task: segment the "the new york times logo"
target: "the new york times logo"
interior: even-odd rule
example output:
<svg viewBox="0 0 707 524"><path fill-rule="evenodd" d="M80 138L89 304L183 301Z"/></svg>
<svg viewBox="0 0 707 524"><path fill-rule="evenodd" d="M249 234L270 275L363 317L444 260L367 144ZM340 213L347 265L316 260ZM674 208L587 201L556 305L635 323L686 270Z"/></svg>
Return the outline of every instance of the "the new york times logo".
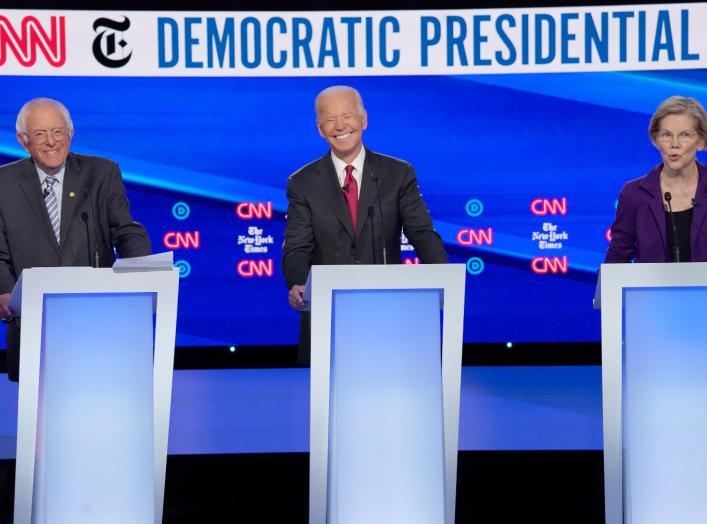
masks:
<svg viewBox="0 0 707 524"><path fill-rule="evenodd" d="M127 64L132 56L132 51L126 53L126 48L128 44L123 37L123 33L130 27L130 20L125 16L123 22L105 18L99 18L93 23L93 28L97 35L93 42L92 48L94 56L99 63L106 67L113 68L118 68Z"/></svg>

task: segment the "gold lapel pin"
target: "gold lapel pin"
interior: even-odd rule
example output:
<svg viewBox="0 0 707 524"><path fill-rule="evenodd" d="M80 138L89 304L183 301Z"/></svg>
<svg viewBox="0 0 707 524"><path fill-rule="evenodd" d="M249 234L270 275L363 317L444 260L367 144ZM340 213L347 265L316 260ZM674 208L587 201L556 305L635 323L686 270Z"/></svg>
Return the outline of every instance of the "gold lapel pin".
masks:
<svg viewBox="0 0 707 524"><path fill-rule="evenodd" d="M69 195L70 198L74 198L75 197L75 193L74 192L70 192Z"/></svg>

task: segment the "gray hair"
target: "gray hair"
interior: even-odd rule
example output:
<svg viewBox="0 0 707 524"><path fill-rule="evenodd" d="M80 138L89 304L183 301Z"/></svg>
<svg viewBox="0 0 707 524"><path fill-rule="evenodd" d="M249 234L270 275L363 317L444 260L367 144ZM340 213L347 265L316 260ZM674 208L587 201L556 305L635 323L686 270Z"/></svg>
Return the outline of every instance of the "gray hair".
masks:
<svg viewBox="0 0 707 524"><path fill-rule="evenodd" d="M19 135L23 135L27 136L26 119L33 106L45 105L54 107L61 115L66 123L66 127L69 133L72 133L74 129L72 120L68 109L59 101L49 98L39 97L41 98L35 98L25 103L18 113L16 121L16 133Z"/></svg>
<svg viewBox="0 0 707 524"><path fill-rule="evenodd" d="M668 115L685 114L691 115L695 120L695 130L702 139L707 141L707 117L704 109L700 103L695 99L690 97L676 96L672 96L665 100L660 104L651 118L648 130L651 142L655 144L656 138L660 130L661 120Z"/></svg>
<svg viewBox="0 0 707 524"><path fill-rule="evenodd" d="M365 111L364 103L358 90L350 86L342 85L335 85L322 90L315 99L314 105L317 122L319 121L319 103L322 98L326 96L343 92L347 92L355 95L357 108L361 114Z"/></svg>

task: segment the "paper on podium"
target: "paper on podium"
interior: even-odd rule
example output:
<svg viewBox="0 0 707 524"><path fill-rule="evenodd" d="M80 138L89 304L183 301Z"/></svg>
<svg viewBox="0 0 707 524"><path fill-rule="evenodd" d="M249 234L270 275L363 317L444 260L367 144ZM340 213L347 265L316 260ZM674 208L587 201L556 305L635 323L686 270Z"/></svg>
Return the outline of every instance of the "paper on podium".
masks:
<svg viewBox="0 0 707 524"><path fill-rule="evenodd" d="M173 270L173 251L168 251L147 256L117 259L113 265L112 269L116 272L151 271L156 270Z"/></svg>

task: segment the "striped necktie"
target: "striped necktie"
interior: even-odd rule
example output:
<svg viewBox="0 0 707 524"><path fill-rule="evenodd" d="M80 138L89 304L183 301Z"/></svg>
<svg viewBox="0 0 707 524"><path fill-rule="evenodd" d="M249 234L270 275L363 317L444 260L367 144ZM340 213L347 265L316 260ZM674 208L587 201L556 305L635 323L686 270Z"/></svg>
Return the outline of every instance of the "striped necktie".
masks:
<svg viewBox="0 0 707 524"><path fill-rule="evenodd" d="M58 181L52 176L47 176L45 179L45 189L43 193L45 203L53 230L58 243L60 241L60 218L57 197L54 190L54 184Z"/></svg>

